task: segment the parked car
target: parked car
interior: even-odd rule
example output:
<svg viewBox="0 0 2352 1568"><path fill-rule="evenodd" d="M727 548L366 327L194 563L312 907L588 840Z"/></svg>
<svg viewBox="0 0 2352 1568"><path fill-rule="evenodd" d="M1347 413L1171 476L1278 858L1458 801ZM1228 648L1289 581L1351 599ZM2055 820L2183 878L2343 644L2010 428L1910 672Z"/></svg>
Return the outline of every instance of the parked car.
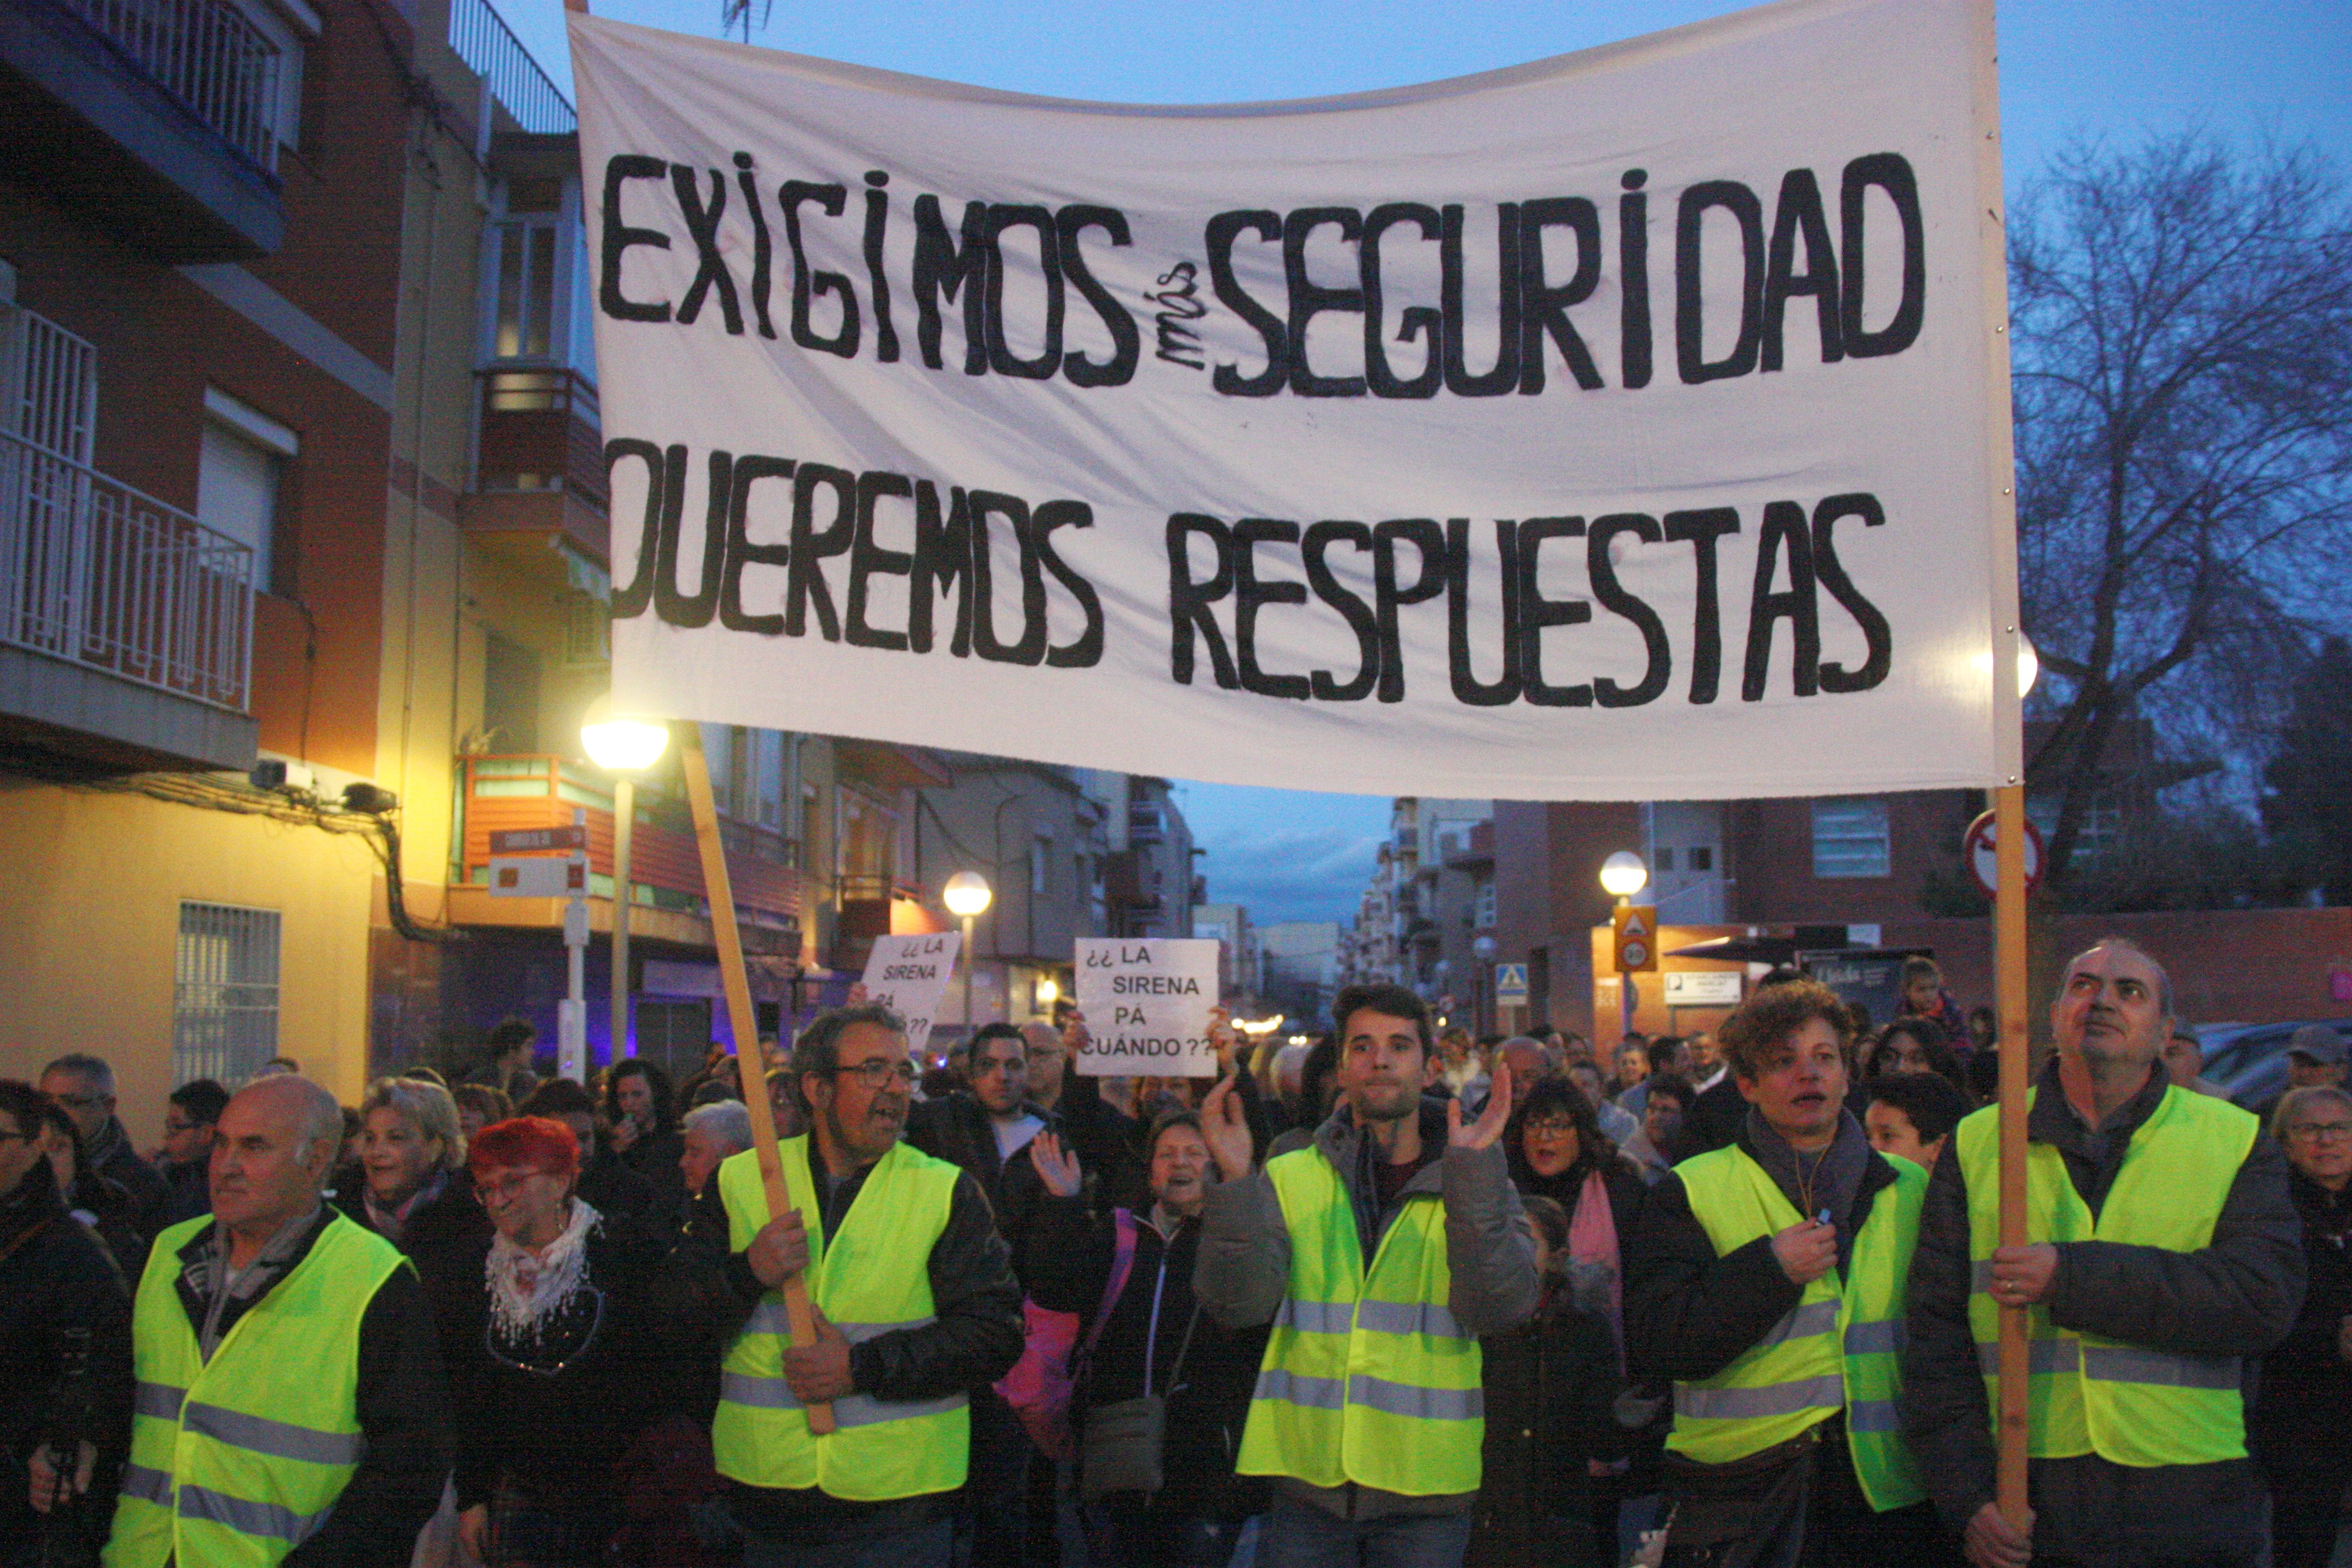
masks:
<svg viewBox="0 0 2352 1568"><path fill-rule="evenodd" d="M2256 1025L2236 1023L2208 1026L2196 1030L2201 1047L2202 1076L2221 1087L2232 1102L2251 1110L2284 1089L2288 1079L2287 1047L2295 1030L2315 1024L2334 1029L2339 1037L2352 1043L2352 1019L2310 1019Z"/></svg>

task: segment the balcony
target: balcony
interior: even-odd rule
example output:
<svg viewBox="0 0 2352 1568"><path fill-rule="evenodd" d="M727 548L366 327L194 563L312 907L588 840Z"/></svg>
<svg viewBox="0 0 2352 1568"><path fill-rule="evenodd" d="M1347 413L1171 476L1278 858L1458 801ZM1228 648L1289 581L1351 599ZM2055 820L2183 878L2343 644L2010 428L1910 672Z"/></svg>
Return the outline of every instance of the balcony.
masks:
<svg viewBox="0 0 2352 1568"><path fill-rule="evenodd" d="M598 929L609 929L614 821L609 780L599 771L564 757L534 753L462 758L450 907L457 923L491 926L560 927L562 900L500 897L488 892L490 835L496 831L569 826L577 808L587 816L593 920ZM709 910L692 823L685 802L640 787L632 854L633 927L640 936L699 948L710 946ZM764 828L721 819L730 884L746 952L758 956L796 961L801 955L805 883L802 873L789 865L782 837Z"/></svg>
<svg viewBox="0 0 2352 1568"><path fill-rule="evenodd" d="M227 0L0 0L0 153L25 181L154 259L169 264L243 260L274 253L283 242L284 216L276 168L284 50Z"/></svg>
<svg viewBox="0 0 2352 1568"><path fill-rule="evenodd" d="M479 372L478 451L474 488L459 502L459 520L467 533L491 549L540 551L550 540L560 538L601 562L610 559L606 476L603 458L599 406L593 384L575 371L559 365L500 365Z"/></svg>
<svg viewBox="0 0 2352 1568"><path fill-rule="evenodd" d="M257 726L248 715L254 564L250 547L205 528L192 516L39 446L0 432L0 745L48 755L54 766L94 773L172 769L248 769L255 758Z"/></svg>
<svg viewBox="0 0 2352 1568"><path fill-rule="evenodd" d="M1153 845L1163 842L1167 836L1166 818L1161 806L1156 803L1130 803L1129 809L1129 842L1137 846Z"/></svg>

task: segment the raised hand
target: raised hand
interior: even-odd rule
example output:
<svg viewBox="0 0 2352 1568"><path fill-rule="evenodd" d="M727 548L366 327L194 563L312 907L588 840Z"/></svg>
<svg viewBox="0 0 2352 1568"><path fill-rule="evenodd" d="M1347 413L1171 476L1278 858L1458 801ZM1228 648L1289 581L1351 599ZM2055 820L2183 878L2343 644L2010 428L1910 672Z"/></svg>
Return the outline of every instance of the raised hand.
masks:
<svg viewBox="0 0 2352 1568"><path fill-rule="evenodd" d="M1067 1150L1055 1133L1046 1131L1036 1133L1029 1145L1032 1163L1047 1190L1056 1198L1076 1197L1081 1190L1082 1175L1080 1164L1074 1152Z"/></svg>
<svg viewBox="0 0 2352 1568"><path fill-rule="evenodd" d="M1206 1035L1214 1053L1218 1075L1223 1076L1234 1070L1234 1057L1238 1039L1238 1031L1232 1026L1230 1010L1221 1005L1210 1008Z"/></svg>
<svg viewBox="0 0 2352 1568"><path fill-rule="evenodd" d="M1236 1090L1236 1078L1229 1072L1209 1092L1199 1108L1205 1141L1224 1181L1236 1181L1249 1174L1254 1154L1254 1139L1245 1114L1245 1108Z"/></svg>
<svg viewBox="0 0 2352 1568"><path fill-rule="evenodd" d="M1075 1064L1078 1061L1091 1038L1082 1012L1073 1007L1066 1016L1063 1029L1063 1044L1068 1058Z"/></svg>
<svg viewBox="0 0 2352 1568"><path fill-rule="evenodd" d="M1474 1122L1465 1125L1459 1099L1447 1100L1448 1145L1478 1151L1492 1146L1502 1134L1510 1116L1513 1098L1512 1079L1508 1066L1498 1059L1494 1068L1489 1096L1485 1107Z"/></svg>
<svg viewBox="0 0 2352 1568"><path fill-rule="evenodd" d="M852 984L846 994L845 1005L853 1008L864 1005L871 999L862 980Z"/></svg>

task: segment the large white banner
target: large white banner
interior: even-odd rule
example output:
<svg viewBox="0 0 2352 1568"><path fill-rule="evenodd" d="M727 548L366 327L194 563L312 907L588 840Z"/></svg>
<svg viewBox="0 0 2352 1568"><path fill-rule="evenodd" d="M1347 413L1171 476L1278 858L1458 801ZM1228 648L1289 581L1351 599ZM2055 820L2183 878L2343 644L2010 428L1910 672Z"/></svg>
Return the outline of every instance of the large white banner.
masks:
<svg viewBox="0 0 2352 1568"><path fill-rule="evenodd" d="M1995 332L1999 187L1986 0L1800 0L1617 46L1451 82L1339 99L1201 109L1111 106L1025 98L572 16L594 324L612 489L615 700L640 712L946 746L1145 773L1355 792L1517 798L1687 798L1987 785L2015 773L2015 700L1995 692L2015 595L2005 499L2005 347Z"/></svg>

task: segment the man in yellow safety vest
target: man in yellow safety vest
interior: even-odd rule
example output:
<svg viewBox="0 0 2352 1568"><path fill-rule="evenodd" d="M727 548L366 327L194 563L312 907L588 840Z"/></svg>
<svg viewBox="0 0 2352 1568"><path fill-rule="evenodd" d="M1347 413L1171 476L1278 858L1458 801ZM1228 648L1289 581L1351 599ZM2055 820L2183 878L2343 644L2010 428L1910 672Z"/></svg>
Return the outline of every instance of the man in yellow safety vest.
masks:
<svg viewBox="0 0 2352 1568"><path fill-rule="evenodd" d="M2106 938L2066 964L2051 1016L2057 1055L2038 1078L2028 1111L2027 1244L1999 1247L1998 1112L1990 1107L1962 1121L1929 1184L1910 1290L1904 1420L1931 1493L1978 1568L2024 1568L2029 1562L2089 1568L2252 1564L2263 1550L2264 1486L2245 1447L2245 1395L2260 1357L2293 1328L2304 1289L2305 1260L2284 1155L2243 1110L2173 1085L2159 1058L2173 1025L2171 984L2161 965L2130 941ZM2030 1517L2025 1531L2012 1530L1996 1508L1992 1427L2000 1309L2028 1308Z"/></svg>
<svg viewBox="0 0 2352 1568"><path fill-rule="evenodd" d="M1747 1111L1732 1142L1681 1162L1652 1189L1628 1253L1627 1353L1636 1375L1674 1384L1666 1491L1673 1510L1664 1559L1670 1568L1887 1564L1921 1568L1953 1559L1898 1428L1898 1345L1910 1258L1927 1177L1918 1165L1877 1152L1847 1106L1851 1050L1845 1003L1816 980L1796 976L1759 989L1717 1031Z"/></svg>
<svg viewBox="0 0 2352 1568"><path fill-rule="evenodd" d="M1341 1103L1305 1145L1276 1155L1253 1174L1251 1136L1233 1077L1217 1085L1202 1106L1209 1144L1223 1180L1207 1199L1194 1287L1204 1311L1230 1329L1274 1323L1237 1459L1239 1473L1276 1477L1276 1497L1259 1561L1268 1568L1378 1563L1398 1568L1444 1568L1462 1562L1481 1478L1482 1365L1478 1336L1513 1328L1533 1313L1541 1287L1499 1138L1511 1109L1511 1070L1498 1064L1485 1111L1465 1122L1457 1100L1423 1101L1435 1045L1426 1005L1408 989L1387 984L1346 987L1336 1000Z"/></svg>
<svg viewBox="0 0 2352 1568"><path fill-rule="evenodd" d="M970 1175L901 1142L916 1075L902 1021L884 1007L863 1004L819 1016L796 1043L791 1071L810 1131L778 1144L793 1211L772 1215L754 1150L729 1157L696 1200L678 1261L694 1275L707 1331L722 1358L712 1448L730 1514L745 1537L746 1568L948 1567L952 1532L949 1506L967 1478L970 1394L1002 1376L1020 1356L1024 1337L1021 1294L982 1191ZM803 1275L819 1323L815 1345L794 1349L782 1287ZM804 1407L829 1403L835 1430L813 1434Z"/></svg>
<svg viewBox="0 0 2352 1568"><path fill-rule="evenodd" d="M448 1466L445 1392L431 1313L414 1268L393 1245L343 1217L321 1194L344 1132L341 1108L327 1089L295 1075L260 1079L231 1099L219 1118L208 1171L212 1213L164 1229L153 1248L133 1300L134 1405L131 1450L104 1562L108 1568L396 1568L408 1563L419 1528L434 1514Z"/></svg>

